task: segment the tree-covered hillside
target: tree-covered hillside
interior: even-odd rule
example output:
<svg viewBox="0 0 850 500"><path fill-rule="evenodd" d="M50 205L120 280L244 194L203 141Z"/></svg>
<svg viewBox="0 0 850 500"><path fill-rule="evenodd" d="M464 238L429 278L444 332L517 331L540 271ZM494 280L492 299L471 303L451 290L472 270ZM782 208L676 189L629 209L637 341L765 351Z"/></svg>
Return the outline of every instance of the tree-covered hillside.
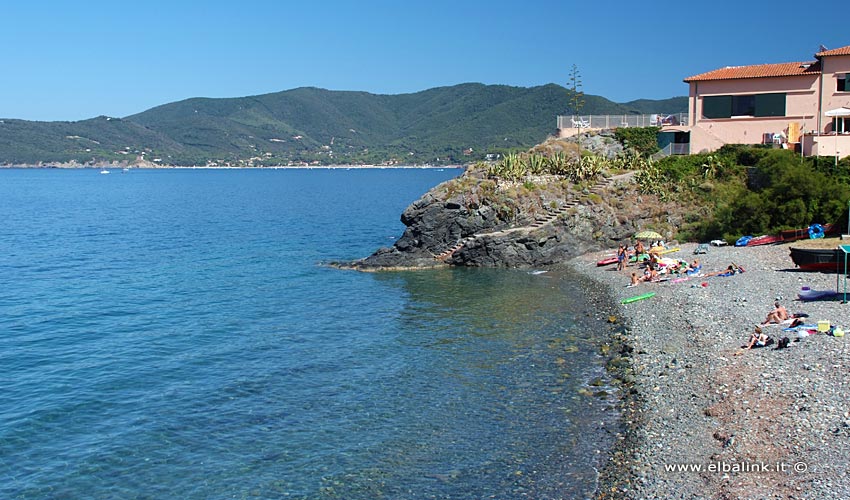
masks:
<svg viewBox="0 0 850 500"><path fill-rule="evenodd" d="M76 122L34 122L7 119L0 122L0 164L31 164L75 161L81 163L143 159L171 165L235 164L240 165L273 165L297 163L455 163L479 159L489 152L529 147L540 142L554 131L556 115L566 113L569 96L566 88L553 84L529 88L470 83L399 95L387 95L305 88L242 98L195 98L164 105L122 119L102 117ZM674 113L686 110L687 98L617 104L602 97L588 95L582 114Z"/></svg>

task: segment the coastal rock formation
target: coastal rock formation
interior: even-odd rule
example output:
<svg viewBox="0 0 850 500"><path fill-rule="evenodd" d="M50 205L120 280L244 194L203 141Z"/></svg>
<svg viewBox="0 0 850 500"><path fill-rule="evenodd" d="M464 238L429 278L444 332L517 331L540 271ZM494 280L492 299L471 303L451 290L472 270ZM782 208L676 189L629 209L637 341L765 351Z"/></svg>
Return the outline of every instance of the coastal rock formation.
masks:
<svg viewBox="0 0 850 500"><path fill-rule="evenodd" d="M482 170L472 168L457 178L438 185L406 209L400 218L407 229L392 247L380 249L367 258L351 263L354 268L364 270L434 267L443 265L493 267L532 267L559 263L589 251L616 247L618 242L630 239L637 230L650 227L668 235L681 221L674 208L661 203L654 197L640 195L630 173L601 178L581 185L574 185L557 176L542 176L528 179L523 183L491 180Z"/></svg>

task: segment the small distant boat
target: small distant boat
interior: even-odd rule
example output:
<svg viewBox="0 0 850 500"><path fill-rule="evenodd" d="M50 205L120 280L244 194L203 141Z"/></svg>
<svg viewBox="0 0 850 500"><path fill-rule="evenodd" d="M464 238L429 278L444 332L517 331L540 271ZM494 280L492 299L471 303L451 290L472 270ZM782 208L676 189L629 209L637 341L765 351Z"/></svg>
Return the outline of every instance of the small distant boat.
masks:
<svg viewBox="0 0 850 500"><path fill-rule="evenodd" d="M126 173L130 171L130 168L126 167L122 169L122 173Z"/></svg>
<svg viewBox="0 0 850 500"><path fill-rule="evenodd" d="M836 272L840 273L844 272L844 255L843 251L837 248L826 249L822 248L799 248L791 247L790 252L791 258L795 265L804 271Z"/></svg>
<svg viewBox="0 0 850 500"><path fill-rule="evenodd" d="M110 172L109 170L105 168L100 171L100 174L110 174Z"/></svg>

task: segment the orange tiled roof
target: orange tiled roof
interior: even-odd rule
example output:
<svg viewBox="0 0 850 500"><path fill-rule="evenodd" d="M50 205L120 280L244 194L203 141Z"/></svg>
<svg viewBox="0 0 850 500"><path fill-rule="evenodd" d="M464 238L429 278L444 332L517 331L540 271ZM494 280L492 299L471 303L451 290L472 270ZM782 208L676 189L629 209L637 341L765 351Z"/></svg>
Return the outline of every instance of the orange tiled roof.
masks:
<svg viewBox="0 0 850 500"><path fill-rule="evenodd" d="M809 62L796 62L728 67L722 68L686 78L684 82L737 79L754 78L794 76L810 74L815 74L819 72L819 66L815 60Z"/></svg>
<svg viewBox="0 0 850 500"><path fill-rule="evenodd" d="M850 46L846 46L840 48L829 50L822 51L814 55L817 57L830 56L850 55Z"/></svg>

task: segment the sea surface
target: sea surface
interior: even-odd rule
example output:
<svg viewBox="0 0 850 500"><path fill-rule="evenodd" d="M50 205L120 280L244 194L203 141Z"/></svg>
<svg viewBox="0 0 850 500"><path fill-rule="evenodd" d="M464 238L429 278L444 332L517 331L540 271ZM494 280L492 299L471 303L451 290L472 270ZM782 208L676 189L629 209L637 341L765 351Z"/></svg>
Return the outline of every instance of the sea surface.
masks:
<svg viewBox="0 0 850 500"><path fill-rule="evenodd" d="M2 169L0 179L0 499L151 498L209 499L240 498L582 498L594 491L597 464L610 445L614 398L587 395L588 383L605 375L598 349L606 334L589 312L575 277L566 271L460 269L375 273L338 270L323 263L364 257L402 235L401 211L428 189L460 173L458 169L270 170L120 170Z"/></svg>

